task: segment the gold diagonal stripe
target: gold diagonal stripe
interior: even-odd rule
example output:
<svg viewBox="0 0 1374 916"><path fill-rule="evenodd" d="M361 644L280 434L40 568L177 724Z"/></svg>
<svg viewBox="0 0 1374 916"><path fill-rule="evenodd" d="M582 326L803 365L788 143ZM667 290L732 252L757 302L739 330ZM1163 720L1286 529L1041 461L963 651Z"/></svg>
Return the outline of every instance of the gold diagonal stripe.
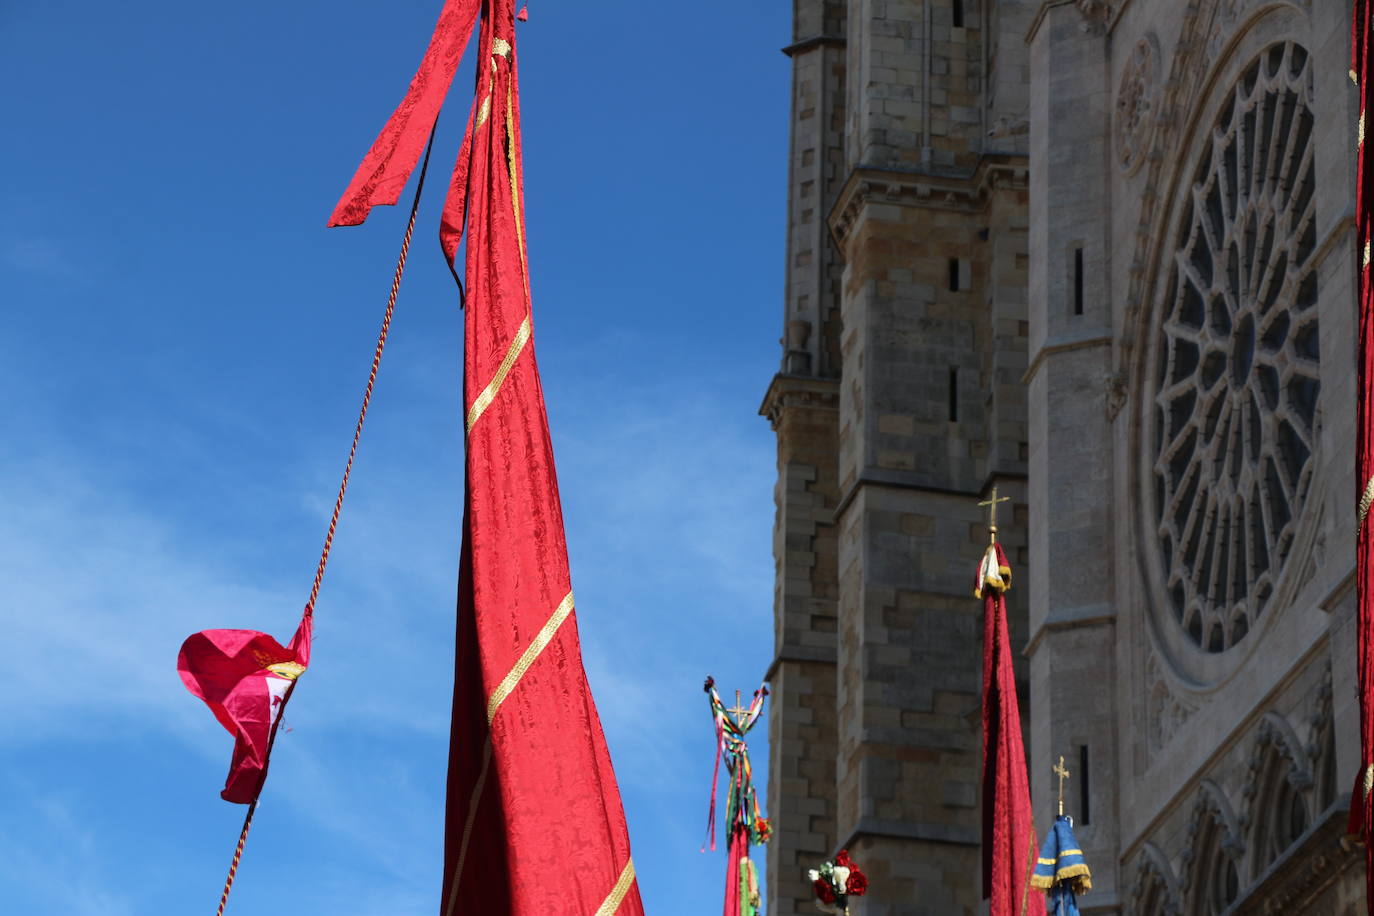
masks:
<svg viewBox="0 0 1374 916"><path fill-rule="evenodd" d="M491 94L489 93L483 100L480 106L476 122L476 128L481 128L487 120L490 114L491 102Z"/></svg>
<svg viewBox="0 0 1374 916"><path fill-rule="evenodd" d="M520 191L517 176L518 165L517 158L519 153L515 136L512 85L508 83L507 94L506 122L508 171L514 219L527 299L530 298L527 258L522 216L520 206Z"/></svg>
<svg viewBox="0 0 1374 916"><path fill-rule="evenodd" d="M459 885L462 877L465 859L476 814L489 769L493 753L490 737L484 743L482 765L469 800L468 812L460 844L458 859L452 879L449 896L445 909L445 916L451 916L458 897Z"/></svg>
<svg viewBox="0 0 1374 916"><path fill-rule="evenodd" d="M477 421L496 397L504 381L530 338L530 320L527 315L517 331L500 366L491 381L475 399L467 415L466 428L469 433Z"/></svg>
<svg viewBox="0 0 1374 916"><path fill-rule="evenodd" d="M1036 840L1033 822L1030 828L1029 854L1021 902L1020 916L1026 916L1028 909L1028 899L1031 886L1031 879L1035 865L1034 861L1037 857Z"/></svg>
<svg viewBox="0 0 1374 916"><path fill-rule="evenodd" d="M570 615L574 606L573 592L569 592L509 672L492 693L487 706L487 717L490 724L500 706L515 688L525 673L552 640L562 624Z"/></svg>
<svg viewBox="0 0 1374 916"><path fill-rule="evenodd" d="M1358 513L1357 534L1362 530L1370 510L1372 504L1374 504L1374 476L1367 481L1358 505Z"/></svg>
<svg viewBox="0 0 1374 916"><path fill-rule="evenodd" d="M626 896L635 879L635 873L632 858L626 864L618 880L607 897L595 912L594 916L613 916Z"/></svg>
<svg viewBox="0 0 1374 916"><path fill-rule="evenodd" d="M1370 263L1371 248L1370 247L1370 242L1368 239L1364 245L1363 254L1363 266L1367 267Z"/></svg>

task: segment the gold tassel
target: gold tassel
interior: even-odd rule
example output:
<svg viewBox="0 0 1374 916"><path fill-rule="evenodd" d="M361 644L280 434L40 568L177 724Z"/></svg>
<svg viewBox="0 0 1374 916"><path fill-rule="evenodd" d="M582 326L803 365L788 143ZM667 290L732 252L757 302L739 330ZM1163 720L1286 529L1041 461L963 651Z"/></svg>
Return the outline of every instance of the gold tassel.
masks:
<svg viewBox="0 0 1374 916"><path fill-rule="evenodd" d="M1010 583L1011 570L1006 566L1000 564L997 555L995 546L989 544L980 566L977 586L974 591L975 598L982 598L985 589L992 589L998 592L1004 592L1010 588Z"/></svg>

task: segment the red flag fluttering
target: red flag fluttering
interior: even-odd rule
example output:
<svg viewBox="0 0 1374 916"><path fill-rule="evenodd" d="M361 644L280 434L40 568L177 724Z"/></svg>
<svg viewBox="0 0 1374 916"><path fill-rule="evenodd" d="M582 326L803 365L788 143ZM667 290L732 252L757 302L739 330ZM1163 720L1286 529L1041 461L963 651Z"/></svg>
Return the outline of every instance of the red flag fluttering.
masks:
<svg viewBox="0 0 1374 916"><path fill-rule="evenodd" d="M1356 461L1356 494L1358 501L1357 556L1357 666L1360 695L1360 727L1361 761L1352 795L1349 831L1364 841L1366 851L1368 912L1374 915L1374 590L1374 539L1368 518L1374 497L1374 294L1370 282L1371 204L1369 187L1371 151L1364 141L1365 114L1371 94L1370 53L1372 0L1356 0L1352 34L1352 59L1350 76L1359 89L1356 217L1359 266L1358 443Z"/></svg>
<svg viewBox="0 0 1374 916"><path fill-rule="evenodd" d="M973 595L984 599L983 682L982 720L983 730L983 832L983 897L990 900L989 916L1045 916L1044 896L1030 891L1038 847L1035 834L1004 593L1010 586L1011 572L1001 545L995 542L995 525L991 542L979 567Z"/></svg>
<svg viewBox="0 0 1374 916"><path fill-rule="evenodd" d="M219 721L236 739L222 799L233 803L250 804L258 798L266 776L270 746L281 710L298 676L308 668L312 619L308 614L302 620L290 644L283 648L272 636L252 630L221 629L198 632L185 640L178 657L178 671L187 688L208 705Z"/></svg>
<svg viewBox="0 0 1374 916"><path fill-rule="evenodd" d="M583 670L551 444L532 340L531 303L525 237L513 0L482 0L478 45L477 89L443 213L440 241L451 266L466 230L465 408L467 482L458 602L456 666L449 766L444 883L439 913L495 913L542 916L552 913L642 914L622 805L601 725ZM479 0L448 0L411 89L365 159L331 219L331 225L362 223L372 205L395 201L453 75Z"/></svg>

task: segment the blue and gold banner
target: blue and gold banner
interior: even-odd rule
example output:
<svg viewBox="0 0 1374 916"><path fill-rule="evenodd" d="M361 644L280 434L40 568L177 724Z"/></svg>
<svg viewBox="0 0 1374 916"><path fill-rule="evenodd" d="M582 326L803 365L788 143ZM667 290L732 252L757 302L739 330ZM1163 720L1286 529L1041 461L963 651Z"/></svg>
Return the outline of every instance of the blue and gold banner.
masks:
<svg viewBox="0 0 1374 916"><path fill-rule="evenodd" d="M1066 815L1060 815L1047 835L1040 851L1031 881L1032 885L1047 892L1047 903L1050 916L1079 916L1075 897L1091 889L1091 873L1072 830L1072 819Z"/></svg>

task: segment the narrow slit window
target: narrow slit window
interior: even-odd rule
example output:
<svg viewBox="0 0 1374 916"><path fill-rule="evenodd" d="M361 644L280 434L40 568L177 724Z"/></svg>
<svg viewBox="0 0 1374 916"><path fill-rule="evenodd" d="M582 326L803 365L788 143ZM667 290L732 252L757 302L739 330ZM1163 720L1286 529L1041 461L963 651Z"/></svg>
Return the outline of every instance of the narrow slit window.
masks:
<svg viewBox="0 0 1374 916"><path fill-rule="evenodd" d="M1090 821L1089 794L1089 749L1087 745L1080 746L1078 773L1079 801L1079 811L1078 822L1086 826Z"/></svg>
<svg viewBox="0 0 1374 916"><path fill-rule="evenodd" d="M948 394L949 422L956 422L958 418L958 367L951 367L949 371L949 389Z"/></svg>
<svg viewBox="0 0 1374 916"><path fill-rule="evenodd" d="M1084 272L1083 251L1082 247L1077 247L1074 251L1073 315L1084 315Z"/></svg>
<svg viewBox="0 0 1374 916"><path fill-rule="evenodd" d="M961 29L964 25L964 5L963 0L953 0L952 10L953 16L953 26Z"/></svg>
<svg viewBox="0 0 1374 916"><path fill-rule="evenodd" d="M958 258L950 258L948 262L949 290L957 293L960 289L960 263Z"/></svg>

